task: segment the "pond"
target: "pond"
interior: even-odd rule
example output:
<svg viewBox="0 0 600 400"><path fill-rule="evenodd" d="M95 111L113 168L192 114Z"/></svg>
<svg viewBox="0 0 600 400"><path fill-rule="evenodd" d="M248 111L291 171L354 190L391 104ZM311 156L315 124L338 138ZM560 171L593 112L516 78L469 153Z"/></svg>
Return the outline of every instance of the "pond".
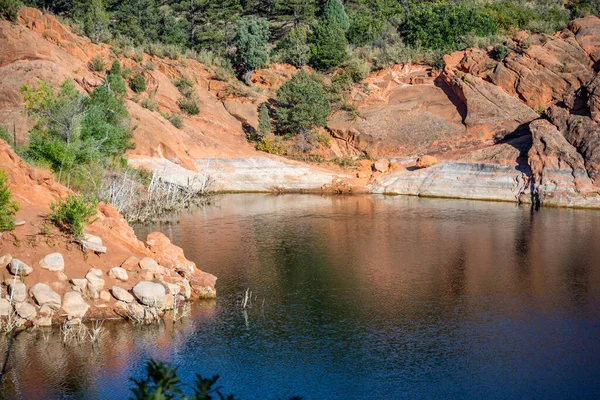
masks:
<svg viewBox="0 0 600 400"><path fill-rule="evenodd" d="M129 377L142 377L144 361L151 357L175 364L185 382L191 385L197 372L205 376L219 375L223 390L246 399L285 399L297 394L305 399L592 398L600 395L600 211L545 209L537 211L515 204L401 197L238 194L215 197L212 205L181 216L179 224L135 227L140 239L153 230L163 231L202 269L218 276L216 301L194 303L191 314L175 324L169 322L147 326L124 323L109 323L98 346L63 344L58 329L24 331L15 340L8 372L0 392L2 398L44 399L53 398L93 399L98 398L125 399L131 395ZM253 294L249 306L243 310L241 303L246 292ZM5 354L7 338L0 339L0 358Z"/></svg>

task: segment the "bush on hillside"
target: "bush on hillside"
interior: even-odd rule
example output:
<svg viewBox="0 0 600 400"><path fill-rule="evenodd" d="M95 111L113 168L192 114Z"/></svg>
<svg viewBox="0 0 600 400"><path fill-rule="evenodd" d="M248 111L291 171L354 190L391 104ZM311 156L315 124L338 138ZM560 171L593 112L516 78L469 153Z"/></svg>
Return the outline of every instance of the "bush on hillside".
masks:
<svg viewBox="0 0 600 400"><path fill-rule="evenodd" d="M11 199L11 195L12 195L8 181L8 177L3 170L0 170L0 231L12 230L14 227L14 215L19 209L19 204L15 201Z"/></svg>
<svg viewBox="0 0 600 400"><path fill-rule="evenodd" d="M136 73L130 81L130 88L136 93L141 93L145 91L147 87L147 85L143 73Z"/></svg>
<svg viewBox="0 0 600 400"><path fill-rule="evenodd" d="M97 201L88 201L82 196L78 196L71 194L64 200L61 200L57 203L50 204L51 212L49 218L59 228L73 235L76 239L80 239L83 235L85 226L95 221L95 217L97 213Z"/></svg>

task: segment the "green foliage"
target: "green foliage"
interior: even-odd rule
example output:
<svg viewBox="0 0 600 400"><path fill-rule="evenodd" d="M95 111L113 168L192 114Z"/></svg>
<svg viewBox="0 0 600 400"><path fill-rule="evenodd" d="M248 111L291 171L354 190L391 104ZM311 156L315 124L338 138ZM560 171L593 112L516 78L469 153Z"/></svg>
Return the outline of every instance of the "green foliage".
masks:
<svg viewBox="0 0 600 400"><path fill-rule="evenodd" d="M142 107L152 111L157 111L158 109L158 105L156 101L148 97L144 97L141 102Z"/></svg>
<svg viewBox="0 0 600 400"><path fill-rule="evenodd" d="M489 13L485 12L484 8L474 3L461 2L457 4L443 2L437 3L417 3L409 7L405 21L401 28L401 32L406 41L412 45L421 44L424 48L435 49L453 50L460 47L461 36L470 33L480 36L492 35L497 33L498 25Z"/></svg>
<svg viewBox="0 0 600 400"><path fill-rule="evenodd" d="M13 144L14 139L9 133L7 128L3 126L0 126L0 139L1 139L14 146L14 142Z"/></svg>
<svg viewBox="0 0 600 400"><path fill-rule="evenodd" d="M503 61L507 56L508 55L510 50L503 44L498 44L500 45L495 46L493 51L493 55L495 59L499 61Z"/></svg>
<svg viewBox="0 0 600 400"><path fill-rule="evenodd" d="M234 39L236 47L235 62L237 65L247 71L263 67L267 63L268 59L267 45L269 34L269 24L267 20L263 18L248 17L244 17L237 20L236 25L236 34Z"/></svg>
<svg viewBox="0 0 600 400"><path fill-rule="evenodd" d="M193 97L184 97L178 100L178 105L182 111L183 111L189 115L195 115L199 114L200 110L200 109L196 101Z"/></svg>
<svg viewBox="0 0 600 400"><path fill-rule="evenodd" d="M88 201L82 196L77 196L71 193L66 199L50 205L51 210L50 219L60 229L70 233L77 239L83 236L83 231L86 225L94 222L97 211L97 201Z"/></svg>
<svg viewBox="0 0 600 400"><path fill-rule="evenodd" d="M122 76L121 66L119 61L115 60L112 64L110 72L107 77L107 83L111 90L115 93L119 95L124 95L126 92L126 88L125 83Z"/></svg>
<svg viewBox="0 0 600 400"><path fill-rule="evenodd" d="M301 25L309 25L315 22L315 18L319 5L318 0L275 0L275 18L277 21L292 22L294 27L297 27Z"/></svg>
<svg viewBox="0 0 600 400"><path fill-rule="evenodd" d="M91 0L84 2L76 2L78 10L76 11L82 16L80 17L83 21L85 34L95 43L106 42L110 37L109 25L110 21L109 16L102 0Z"/></svg>
<svg viewBox="0 0 600 400"><path fill-rule="evenodd" d="M282 59L282 61L293 65L299 67L306 65L310 59L310 48L308 44L308 30L304 27L300 26L291 30L290 33L280 40L277 45L278 52Z"/></svg>
<svg viewBox="0 0 600 400"><path fill-rule="evenodd" d="M302 130L309 129L315 126L325 126L330 112L330 106L323 89L320 84L315 81L302 69L290 80L283 84L277 92L277 98L279 105L276 111L276 115L278 123L282 131L286 133L296 134Z"/></svg>
<svg viewBox="0 0 600 400"><path fill-rule="evenodd" d="M285 152L285 147L280 137L272 136L268 136L262 138L257 142L255 147L258 151L262 151L270 154L281 155Z"/></svg>
<svg viewBox="0 0 600 400"><path fill-rule="evenodd" d="M24 156L30 161L47 166L58 175L58 179L69 184L73 174L86 174L92 165L107 164L112 157L119 156L130 147L131 132L126 122L128 114L122 100L114 95L113 91L106 85L99 86L87 97L80 93L71 80L65 80L57 94L47 82L39 82L36 86L32 87L26 85L21 88L25 100L27 113L38 120L31 132Z"/></svg>
<svg viewBox="0 0 600 400"><path fill-rule="evenodd" d="M258 118L259 122L258 127L258 134L260 137L264 137L272 132L272 125L270 120L269 111L266 103L262 103L259 108L259 114Z"/></svg>
<svg viewBox="0 0 600 400"><path fill-rule="evenodd" d="M175 127L179 129L183 129L184 125L183 120L180 114L170 113L161 113L165 119L166 119Z"/></svg>
<svg viewBox="0 0 600 400"><path fill-rule="evenodd" d="M339 65L343 62L347 55L347 41L343 29L336 23L327 20L323 20L318 24L313 27L313 32L309 39L311 51L311 62L317 69L326 71Z"/></svg>
<svg viewBox="0 0 600 400"><path fill-rule="evenodd" d="M106 69L106 64L103 57L100 55L96 55L91 59L90 64L90 68L92 71L99 72L104 72Z"/></svg>
<svg viewBox="0 0 600 400"><path fill-rule="evenodd" d="M3 18L13 22L17 22L18 13L23 5L20 0L0 0L0 18Z"/></svg>
<svg viewBox="0 0 600 400"><path fill-rule="evenodd" d="M232 394L226 395L221 392L221 388L217 386L218 376L214 376L211 378L204 378L198 373L191 389L191 395L186 395L183 390L184 386L179 378L177 369L159 361L149 360L147 363L145 376L140 379L131 379L135 386L131 389L133 396L133 400L166 400L170 399L187 400L234 400L238 399ZM298 397L294 397L289 400L302 400Z"/></svg>
<svg viewBox="0 0 600 400"><path fill-rule="evenodd" d="M136 93L141 93L146 90L147 86L143 73L136 73L130 81L130 88Z"/></svg>
<svg viewBox="0 0 600 400"><path fill-rule="evenodd" d="M346 31L349 29L350 23L343 4L340 0L327 0L324 7L323 15L323 19L329 23L334 23L338 25L342 30Z"/></svg>
<svg viewBox="0 0 600 400"><path fill-rule="evenodd" d="M19 209L19 204L11 199L11 192L7 176L3 170L0 170L0 231L12 230L14 227L14 215Z"/></svg>
<svg viewBox="0 0 600 400"><path fill-rule="evenodd" d="M571 17L576 18L592 15L600 17L600 0L576 0L572 2Z"/></svg>

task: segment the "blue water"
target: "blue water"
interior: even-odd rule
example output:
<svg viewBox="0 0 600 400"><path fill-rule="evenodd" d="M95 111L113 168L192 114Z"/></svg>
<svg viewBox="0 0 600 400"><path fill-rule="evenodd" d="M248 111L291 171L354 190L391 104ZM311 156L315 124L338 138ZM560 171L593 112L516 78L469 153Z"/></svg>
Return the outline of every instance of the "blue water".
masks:
<svg viewBox="0 0 600 400"><path fill-rule="evenodd" d="M24 332L16 340L12 372L1 391L6 398L129 398L130 376L142 377L144 360L151 357L177 365L185 383L191 385L197 372L209 377L218 373L223 391L248 399L278 399L297 395L307 399L531 399L600 398L600 211L545 209L536 212L511 204L376 196L328 197L304 195L256 195L222 195L211 206L181 217L180 224L137 228L140 237L158 228L173 239L199 267L218 276L218 300L195 304L191 315L176 325L169 323L150 326L111 324L98 347L64 345L53 336L45 340L40 332ZM247 289L253 292L252 306L244 311L239 304ZM0 339L0 350L5 348L6 339Z"/></svg>

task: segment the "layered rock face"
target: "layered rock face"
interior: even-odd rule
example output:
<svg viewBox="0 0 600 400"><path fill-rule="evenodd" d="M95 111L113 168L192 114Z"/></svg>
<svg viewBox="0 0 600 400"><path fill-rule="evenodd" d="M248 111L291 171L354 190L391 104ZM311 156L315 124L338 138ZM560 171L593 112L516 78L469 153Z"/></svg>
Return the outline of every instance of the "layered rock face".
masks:
<svg viewBox="0 0 600 400"><path fill-rule="evenodd" d="M167 310L188 299L216 297L216 277L198 269L195 263L187 259L180 248L174 245L161 233L149 234L145 244L137 239L132 229L111 205L99 204L97 220L86 228L87 233L81 241L96 245L84 252L81 245L74 242L72 237L59 231L48 222L49 205L68 195L70 191L54 181L49 172L33 168L18 157L6 142L0 140L0 168L8 173L13 198L21 205L16 217L25 221L11 232L0 235L0 267L3 271L3 280L0 284L0 313L17 325L24 324L28 321L34 325L43 326L72 319L122 317L140 320L149 317L158 318ZM132 289L142 281L164 287L165 299L152 310L133 298ZM149 260L157 267L149 271L143 260ZM124 314L122 303L130 304Z"/></svg>
<svg viewBox="0 0 600 400"><path fill-rule="evenodd" d="M598 208L600 157L599 93L600 79L597 72L600 43L600 20L594 16L572 21L568 29L554 36L518 34L514 44L519 47L500 62L493 60L493 49L458 52L446 57L446 67L442 76L465 105L465 124L468 131L487 132L479 138L494 136L501 143L457 154L445 153L437 157L446 160L433 167L417 171L401 170L380 179L375 190L379 192L431 196L516 201L553 206ZM534 108L544 112L542 116L534 112Z"/></svg>

